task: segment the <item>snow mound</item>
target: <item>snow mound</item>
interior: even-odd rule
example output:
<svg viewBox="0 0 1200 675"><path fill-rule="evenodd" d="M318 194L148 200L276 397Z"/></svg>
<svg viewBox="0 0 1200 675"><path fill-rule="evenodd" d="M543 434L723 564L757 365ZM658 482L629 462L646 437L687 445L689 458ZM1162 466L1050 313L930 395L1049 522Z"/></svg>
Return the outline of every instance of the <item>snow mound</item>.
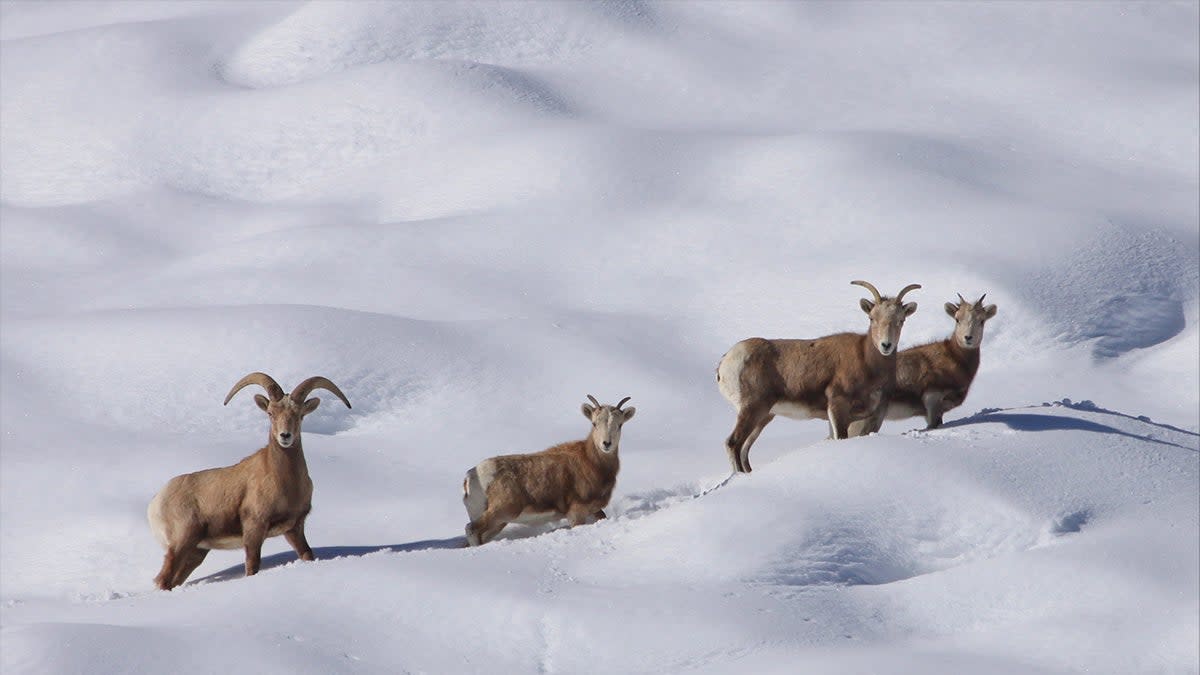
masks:
<svg viewBox="0 0 1200 675"><path fill-rule="evenodd" d="M222 77L232 83L255 88L284 86L363 65L399 60L442 60L513 66L531 66L566 63L615 37L609 24L612 18L628 18L647 14L639 1L583 4L561 3L496 2L486 5L460 0L449 2L427 0L401 3L378 1L343 4L308 3L246 41L222 63Z"/></svg>
<svg viewBox="0 0 1200 675"><path fill-rule="evenodd" d="M754 474L723 482L695 481L620 497L610 519L593 526L518 534L477 549L463 549L461 536L352 546L313 537L319 561L298 564L290 552L269 556L259 577L244 581L232 556L222 556L225 567L169 595L126 588L83 600L94 627L62 620L76 609L20 602L7 606L5 667L61 672L98 649L119 669L159 659L158 650L120 649L161 630L183 650L204 639L240 641L232 615L269 646L254 652L264 659L279 644L294 656L311 649L320 664L301 668L314 673L343 657L367 664L396 663L397 635L402 642L401 662L411 669L477 668L484 662L518 668L549 662L558 670L636 671L653 665L691 663L718 670L745 665L783 651L838 670L863 662L886 664L897 642L986 666L1005 662L977 636L1004 629L1009 655L1015 648L1032 667L1134 670L1185 667L1196 658L1194 614L1200 559L1184 532L1197 528L1200 435L1090 404L1066 403L982 412L932 432L817 443L761 465ZM422 642L442 644L470 627L477 637L451 653L415 648ZM1122 646L1118 655L1080 649L1097 639ZM422 529L452 534L464 516L460 515ZM1117 546L1124 553L1096 562L1096 548ZM406 599L400 608L379 596L381 586ZM46 644L73 637L71 651L51 651ZM187 633L165 628L182 616L189 616ZM665 621L680 622L678 631L649 630ZM372 620L347 626L346 612ZM851 653L837 648L845 638L855 641ZM1101 625L1088 618L1097 611L1108 617ZM1013 616L1037 616L1037 621L1014 623Z"/></svg>
<svg viewBox="0 0 1200 675"><path fill-rule="evenodd" d="M1135 349L1143 349L1168 341L1181 333L1186 328L1185 307L1197 302L1196 290L1200 281L1200 251L1159 228L1144 228L1109 223L1099 229L1096 237L1076 250L1059 266L1037 275L1029 288L1030 296L1045 304L1068 339L1090 341L1097 356L1107 358L1116 357ZM1062 290L1094 283L1097 278L1109 281L1096 296L1082 301L1077 297L1063 295Z"/></svg>
<svg viewBox="0 0 1200 675"><path fill-rule="evenodd" d="M1200 223L1200 8L1193 2L1032 3L540 2L24 2L0 1L0 667L3 672L207 672L232 666L257 672L793 672L797 662L816 672L1197 672ZM888 421L879 436L824 443L825 423L775 420L755 446L755 474L730 477L723 444L735 417L712 381L719 355L746 336L803 338L865 328L858 277L889 291L920 282L901 346L945 338L952 325L940 307L959 293L998 304L968 401L932 433L917 419ZM146 504L172 475L235 463L264 443L267 423L247 392L222 407L229 386L252 370L266 370L286 387L317 373L337 381L355 406L348 410L329 397L305 423L304 452L316 489L307 533L320 559L301 565L281 537L265 544L263 573L243 580L239 552L215 552L176 593L151 590L162 553L145 524ZM578 408L588 393L608 402L629 395L640 412L623 434L622 469L607 520L586 528L510 528L491 546L463 549L462 473L487 456L538 450L586 433Z"/></svg>

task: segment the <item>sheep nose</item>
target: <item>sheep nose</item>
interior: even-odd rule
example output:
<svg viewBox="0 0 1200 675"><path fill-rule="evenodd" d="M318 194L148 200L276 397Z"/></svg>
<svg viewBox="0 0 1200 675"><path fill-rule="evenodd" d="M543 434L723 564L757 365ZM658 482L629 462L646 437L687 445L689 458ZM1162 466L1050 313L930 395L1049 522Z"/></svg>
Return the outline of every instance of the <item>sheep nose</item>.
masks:
<svg viewBox="0 0 1200 675"><path fill-rule="evenodd" d="M603 445L606 449L611 447L612 443L610 440L605 440L607 441L603 441Z"/></svg>
<svg viewBox="0 0 1200 675"><path fill-rule="evenodd" d="M966 342L970 342L973 340L973 336L971 335L967 335L963 337Z"/></svg>
<svg viewBox="0 0 1200 675"><path fill-rule="evenodd" d="M892 346L892 342L882 342L880 346L885 350L890 350Z"/></svg>
<svg viewBox="0 0 1200 675"><path fill-rule="evenodd" d="M279 435L281 440L286 441L291 439L292 435L292 433L288 432L281 432Z"/></svg>

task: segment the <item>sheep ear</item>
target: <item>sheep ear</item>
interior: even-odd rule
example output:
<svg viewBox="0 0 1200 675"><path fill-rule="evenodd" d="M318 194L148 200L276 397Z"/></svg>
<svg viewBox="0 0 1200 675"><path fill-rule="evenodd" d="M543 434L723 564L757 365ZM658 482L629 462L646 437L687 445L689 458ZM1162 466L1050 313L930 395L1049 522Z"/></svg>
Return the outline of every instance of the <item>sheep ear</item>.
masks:
<svg viewBox="0 0 1200 675"><path fill-rule="evenodd" d="M917 309L917 303L911 302L903 305L905 312L905 316L911 316Z"/></svg>
<svg viewBox="0 0 1200 675"><path fill-rule="evenodd" d="M860 306L865 313L870 314L874 306L874 302L864 298L860 300Z"/></svg>
<svg viewBox="0 0 1200 675"><path fill-rule="evenodd" d="M947 314L953 318L955 317L958 309L958 306L953 303L946 302L944 307Z"/></svg>
<svg viewBox="0 0 1200 675"><path fill-rule="evenodd" d="M581 407L582 414L589 420L592 420L593 415L596 409L592 406L584 402Z"/></svg>
<svg viewBox="0 0 1200 675"><path fill-rule="evenodd" d="M624 413L624 422L628 422L634 415L636 411L635 406L630 408L620 411Z"/></svg>
<svg viewBox="0 0 1200 675"><path fill-rule="evenodd" d="M987 319L993 318L996 314L998 310L997 306L993 304L986 307L984 311Z"/></svg>
<svg viewBox="0 0 1200 675"><path fill-rule="evenodd" d="M315 397L307 400L303 405L303 414L306 415L316 410L320 403L322 399Z"/></svg>
<svg viewBox="0 0 1200 675"><path fill-rule="evenodd" d="M270 402L268 398L260 394L255 394L254 399L259 408L266 412L268 408Z"/></svg>

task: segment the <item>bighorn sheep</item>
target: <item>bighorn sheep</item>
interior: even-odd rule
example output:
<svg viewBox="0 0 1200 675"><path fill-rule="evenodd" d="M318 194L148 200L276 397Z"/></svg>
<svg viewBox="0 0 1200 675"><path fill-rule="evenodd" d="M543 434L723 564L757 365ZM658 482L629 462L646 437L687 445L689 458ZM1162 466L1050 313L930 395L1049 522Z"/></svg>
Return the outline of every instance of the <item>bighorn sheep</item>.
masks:
<svg viewBox="0 0 1200 675"><path fill-rule="evenodd" d="M582 414L592 422L592 429L587 438L557 445L537 453L498 456L485 460L467 472L463 484L463 500L470 519L465 529L469 546L478 546L491 540L510 522L526 524L544 523L565 517L571 526L594 522L606 517L602 509L609 503L620 465L618 452L622 426L634 416L636 408L621 409L630 397L623 398L616 406L602 405L588 394L589 402L582 405Z"/></svg>
<svg viewBox="0 0 1200 675"><path fill-rule="evenodd" d="M955 321L954 333L947 339L902 350L897 356L896 386L885 410L881 410L872 418L855 422L851 427L851 434L856 436L878 431L884 419L902 419L915 416L925 416L928 430L936 428L942 424L944 412L963 404L978 369L985 322L997 314L996 305L983 306L985 294L974 303L969 303L959 294L959 303L945 303L945 310Z"/></svg>
<svg viewBox="0 0 1200 675"><path fill-rule="evenodd" d="M872 416L887 400L895 381L896 348L905 319L916 311L917 303L902 304L905 294L922 286L909 284L895 298L883 297L871 283L857 280L850 283L869 289L875 300L861 299L860 306L870 318L868 334L840 333L814 339L778 339L750 338L737 343L723 356L717 367L717 382L721 392L737 409L736 425L726 441L727 454L735 472L750 472L749 450L766 425L778 414L797 419L828 419L834 439L847 438L850 422Z"/></svg>
<svg viewBox="0 0 1200 675"><path fill-rule="evenodd" d="M320 398L305 399L313 389L320 388L332 392L349 408L350 402L334 383L323 377L310 377L299 384L288 396L272 377L257 371L237 381L224 400L225 405L243 388L254 383L263 387L270 397L256 394L253 400L270 418L269 444L234 465L175 476L153 499L147 511L152 531L165 550L163 566L154 583L165 591L180 585L203 561L210 549L245 549L245 575L255 575L259 569L263 540L283 534L303 561L315 558L304 534L304 522L311 508L312 485L301 446L301 425L303 417L318 408Z"/></svg>

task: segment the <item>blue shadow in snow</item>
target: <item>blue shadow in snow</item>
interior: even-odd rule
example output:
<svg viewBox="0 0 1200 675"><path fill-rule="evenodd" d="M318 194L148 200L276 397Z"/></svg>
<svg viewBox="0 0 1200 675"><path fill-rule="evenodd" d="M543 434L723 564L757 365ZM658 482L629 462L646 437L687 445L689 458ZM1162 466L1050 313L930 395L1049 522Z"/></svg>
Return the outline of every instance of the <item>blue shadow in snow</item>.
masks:
<svg viewBox="0 0 1200 675"><path fill-rule="evenodd" d="M1082 509L1062 516L1055 521L1051 531L1054 535L1061 536L1080 532L1084 526L1088 524L1092 517L1092 513L1090 509Z"/></svg>
<svg viewBox="0 0 1200 675"><path fill-rule="evenodd" d="M1200 433L1198 433L1163 423L1155 422L1148 417L1131 415L1100 407L1089 400L1074 402L1067 398L1050 404L1043 404L1043 406L1059 406L1077 410L1099 413L1120 417L1141 422L1149 425L1158 427L1194 437L1200 439Z"/></svg>
<svg viewBox="0 0 1200 675"><path fill-rule="evenodd" d="M1118 435L1143 441L1180 448L1194 452L1200 452L1200 448L1185 446L1162 440L1130 433L1111 426L1076 418L1032 413L988 412L944 424L941 428L951 428L970 425L981 422L1000 422L1015 430L1033 432L1044 431L1075 430Z"/></svg>
<svg viewBox="0 0 1200 675"><path fill-rule="evenodd" d="M465 535L446 539L432 539L392 545L372 546L338 546L314 548L313 551L317 561L345 557L360 557L379 552L409 552L429 550L466 548ZM243 562L201 578L186 582L189 585L225 581L243 577L245 568ZM260 571L282 566L299 560L296 553L290 550L261 558Z"/></svg>

